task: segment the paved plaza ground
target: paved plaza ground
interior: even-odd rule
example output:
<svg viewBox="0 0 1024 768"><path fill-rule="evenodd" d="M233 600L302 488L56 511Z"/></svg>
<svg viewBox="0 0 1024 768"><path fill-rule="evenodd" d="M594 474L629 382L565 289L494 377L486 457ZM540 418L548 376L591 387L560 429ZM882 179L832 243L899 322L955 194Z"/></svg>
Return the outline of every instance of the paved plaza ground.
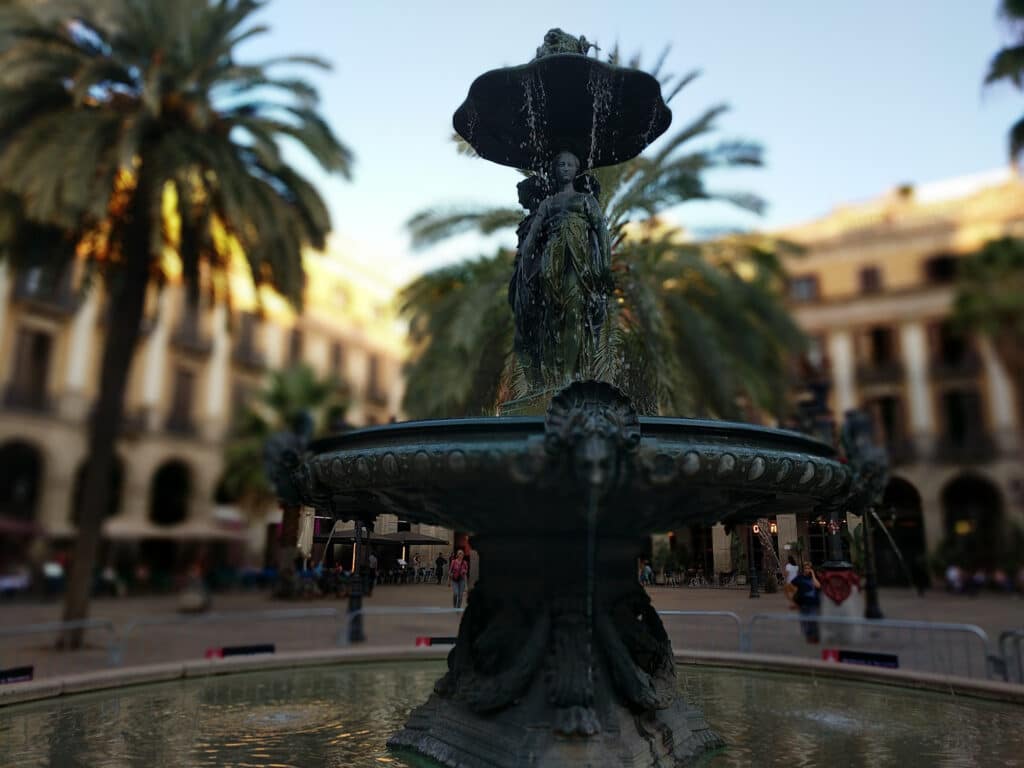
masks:
<svg viewBox="0 0 1024 768"><path fill-rule="evenodd" d="M263 591L215 594L209 620L190 621L176 613L177 596L99 598L93 602L92 617L109 620L120 634L131 621L146 621L122 638L124 666L202 657L209 648L250 643L274 643L279 650L304 650L334 647L342 630L347 599L275 600ZM880 602L886 618L975 624L983 629L994 642L1005 628L1024 628L1024 599L1017 595L983 594L973 597L930 591L920 598L911 590L881 589ZM90 634L90 648L80 653L55 653L52 636L40 635L27 638L0 638L0 668L28 662L37 666L37 676L63 675L107 666L107 649L113 636L109 631ZM652 587L649 591L658 610L732 611L745 621L757 613L788 613L782 594L766 594L751 600L746 589ZM458 614L366 616L367 645L411 646L419 635L450 636L457 632ZM677 646L731 650L728 645L735 637L734 622L699 619L666 619L666 627ZM373 608L424 607L450 608L450 590L443 585L379 585L366 605ZM60 602L40 603L13 601L0 604L0 628L59 620L61 608ZM310 616L269 621L237 615L265 611L302 611L312 609ZM799 638L798 628L792 624L777 625L786 643ZM316 609L335 608L339 616L325 615L315 615Z"/></svg>

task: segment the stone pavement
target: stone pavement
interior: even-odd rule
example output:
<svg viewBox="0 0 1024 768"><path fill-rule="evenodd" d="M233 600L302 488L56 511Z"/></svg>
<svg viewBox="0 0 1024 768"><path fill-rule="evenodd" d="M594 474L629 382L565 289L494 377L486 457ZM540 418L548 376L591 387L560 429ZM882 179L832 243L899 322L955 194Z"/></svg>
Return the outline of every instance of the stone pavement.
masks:
<svg viewBox="0 0 1024 768"><path fill-rule="evenodd" d="M282 621L262 621L218 616L258 611L296 611L334 608L343 617L348 600L322 599L283 602L261 592L239 592L214 595L212 613L217 615L192 622L176 614L176 596L101 598L93 602L92 617L110 620L119 632L132 620L166 618L170 623L139 627L122 640L124 666L202 657L208 649L229 645L273 642L279 650L309 650L333 647L344 622L332 616L310 616ZM971 597L929 591L922 599L910 590L882 589L879 600L886 618L977 624L995 641L1004 628L1024 628L1024 600L1019 596L987 594ZM113 639L108 633L96 632L89 635L89 649L79 653L53 652L53 635L38 635L26 638L0 638L0 669L30 662L37 666L37 678L102 668L109 663L106 645ZM649 591L658 610L705 610L732 611L745 620L756 613L787 613L785 601L780 592L751 600L746 589L652 587ZM368 645L412 645L418 636L451 636L457 632L458 614L429 616L367 616L365 620ZM450 608L450 590L442 585L413 585L379 586L365 605L372 608L408 606ZM0 629L59 620L60 603L0 602ZM728 642L729 622L698 619L677 623L669 618L665 623L672 638L693 638L697 648Z"/></svg>

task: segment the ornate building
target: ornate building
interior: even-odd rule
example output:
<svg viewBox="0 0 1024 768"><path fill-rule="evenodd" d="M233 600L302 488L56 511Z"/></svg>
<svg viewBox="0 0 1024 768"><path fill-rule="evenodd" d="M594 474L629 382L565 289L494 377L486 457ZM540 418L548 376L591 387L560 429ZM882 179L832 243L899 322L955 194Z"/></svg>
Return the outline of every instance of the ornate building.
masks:
<svg viewBox="0 0 1024 768"><path fill-rule="evenodd" d="M1002 364L985 338L959 332L950 321L958 257L977 251L986 241L1003 236L1024 237L1024 182L1017 173L1007 170L920 186L904 185L877 199L840 207L826 217L776 233L803 245L807 254L788 263L793 314L812 339L811 357L830 377L832 407L837 419L849 408L864 408L874 415L877 433L888 449L893 470L880 513L906 557L940 553L969 565L992 568L1013 557L1015 531L1024 528L1024 478L1020 450L1022 408ZM897 566L888 544L879 541L881 575L898 582Z"/></svg>
<svg viewBox="0 0 1024 768"><path fill-rule="evenodd" d="M1024 237L1024 180L1010 169L920 186L904 185L876 199L842 206L818 219L772 234L802 245L806 252L788 262L790 310L812 341L808 361L828 379L830 403L837 425L849 408L865 408L875 417L876 433L888 449L893 470L879 514L887 529L876 531L875 545L881 582L906 585L906 577L888 539L892 538L912 568L948 560L972 568L1004 568L1024 557L1024 468L1021 461L1023 403L1018 403L1004 367L985 338L959 332L950 321L958 258L1001 236ZM707 573L732 571L736 547L722 527L675 532L689 550L692 564ZM824 521L784 514L771 522L776 548L800 541L804 555L818 564L826 558ZM740 530L743 554L750 534ZM756 558L762 544L754 541Z"/></svg>
<svg viewBox="0 0 1024 768"><path fill-rule="evenodd" d="M202 305L190 313L182 287L172 280L164 290L151 289L143 332L130 376L115 482L116 491L104 529L107 540L127 542L155 560L168 558L169 542L248 540L249 562L259 561L267 528L263 521L243 520L237 509L216 503L224 441L236 413L261 386L266 371L302 362L322 376L333 375L348 383L353 401L346 418L355 425L385 423L399 414L402 391L401 367L404 354L404 332L394 311L394 284L369 265L334 254L306 255L307 287L304 314L296 316L280 297L268 292L257 297L245 270L230 275L232 307ZM86 424L96 397L107 304L100 286L82 293L73 273L54 286L34 269L16 274L0 264L0 467L0 570L23 558L32 539L60 547L75 536L76 505L86 450ZM383 520L382 530L395 530L399 521Z"/></svg>

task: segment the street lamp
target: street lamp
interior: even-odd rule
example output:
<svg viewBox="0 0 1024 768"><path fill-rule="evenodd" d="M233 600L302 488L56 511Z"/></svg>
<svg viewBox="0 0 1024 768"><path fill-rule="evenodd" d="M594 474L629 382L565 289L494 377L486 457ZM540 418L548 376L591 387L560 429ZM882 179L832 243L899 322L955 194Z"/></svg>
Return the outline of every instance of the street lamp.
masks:
<svg viewBox="0 0 1024 768"><path fill-rule="evenodd" d="M874 438L874 424L869 414L859 410L846 411L842 434L842 442L846 458L853 472L853 492L850 498L851 505L860 511L863 522L865 565L865 593L866 597L865 618L875 619L883 617L878 600L877 578L871 518L876 504L881 497L888 479L888 457L885 449L876 444Z"/></svg>
<svg viewBox="0 0 1024 768"><path fill-rule="evenodd" d="M749 569L750 573L749 588L749 598L754 599L759 598L758 579L756 560L754 553L754 536L759 533L759 526L755 523L749 527L748 535L749 539L748 554Z"/></svg>

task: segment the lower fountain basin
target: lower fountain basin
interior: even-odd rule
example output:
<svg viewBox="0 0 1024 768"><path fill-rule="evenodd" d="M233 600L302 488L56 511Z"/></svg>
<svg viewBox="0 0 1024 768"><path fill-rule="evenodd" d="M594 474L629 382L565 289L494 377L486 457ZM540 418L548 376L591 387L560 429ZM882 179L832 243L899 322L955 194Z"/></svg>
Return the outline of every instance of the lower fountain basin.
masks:
<svg viewBox="0 0 1024 768"><path fill-rule="evenodd" d="M116 689L0 708L0 768L18 765L161 766L285 765L298 767L407 765L424 767L431 764L387 751L386 738L403 724L413 706L425 698L442 669L441 662L417 662L349 664L224 675ZM1010 765L1020 758L1019 726L1024 708L951 693L943 694L800 674L685 666L678 666L678 687L685 698L700 709L728 746L699 763L710 768L780 765Z"/></svg>

